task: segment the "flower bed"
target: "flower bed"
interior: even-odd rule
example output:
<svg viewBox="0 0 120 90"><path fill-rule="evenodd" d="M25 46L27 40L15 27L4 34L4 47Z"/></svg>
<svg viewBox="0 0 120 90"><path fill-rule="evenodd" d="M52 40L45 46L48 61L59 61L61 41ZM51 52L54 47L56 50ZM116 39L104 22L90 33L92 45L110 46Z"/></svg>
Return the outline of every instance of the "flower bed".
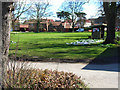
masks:
<svg viewBox="0 0 120 90"><path fill-rule="evenodd" d="M67 43L65 44L70 45L87 45L100 43L104 41L105 40L98 40L94 39L93 41L93 39L89 39L85 40L86 39L82 39L80 40L75 42Z"/></svg>

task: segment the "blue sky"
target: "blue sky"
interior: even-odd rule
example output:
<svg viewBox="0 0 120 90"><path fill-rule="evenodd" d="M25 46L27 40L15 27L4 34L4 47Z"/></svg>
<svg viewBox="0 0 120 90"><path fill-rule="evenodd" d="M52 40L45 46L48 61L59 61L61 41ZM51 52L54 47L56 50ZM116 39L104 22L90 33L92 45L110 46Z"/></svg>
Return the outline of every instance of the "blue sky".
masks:
<svg viewBox="0 0 120 90"><path fill-rule="evenodd" d="M83 11L88 15L85 17L90 18L95 18L99 16L95 16L98 14L98 9L100 6L100 2L97 2L97 0L90 0L89 3L84 4L86 5L83 5L84 10Z"/></svg>
<svg viewBox="0 0 120 90"><path fill-rule="evenodd" d="M85 3L83 6L83 13L84 11L87 15L86 16L86 18L94 18L99 16L96 16L98 12L99 3L98 0L90 0L89 3ZM51 4L54 6L52 6L52 10L55 14L58 10L59 11L60 6L61 6L64 1L65 0L52 0Z"/></svg>
<svg viewBox="0 0 120 90"><path fill-rule="evenodd" d="M85 3L83 6L83 13L84 11L87 15L86 16L87 20L89 18L94 18L99 16L96 16L98 12L99 3L98 0L89 0L89 3ZM59 18L55 17L57 15L55 15L57 11L59 11L59 9L62 4L65 0L50 0L50 4L53 6L50 8L51 12L55 13L54 14L54 16L49 17L47 18L57 19ZM21 16L24 17L24 15ZM29 1L32 2L30 0ZM40 0L36 0L38 1ZM79 0L79 1L80 1L81 0ZM85 1L86 0L84 0L84 1ZM33 2L34 2L34 1L33 0ZM28 3L29 3L30 2L28 2Z"/></svg>

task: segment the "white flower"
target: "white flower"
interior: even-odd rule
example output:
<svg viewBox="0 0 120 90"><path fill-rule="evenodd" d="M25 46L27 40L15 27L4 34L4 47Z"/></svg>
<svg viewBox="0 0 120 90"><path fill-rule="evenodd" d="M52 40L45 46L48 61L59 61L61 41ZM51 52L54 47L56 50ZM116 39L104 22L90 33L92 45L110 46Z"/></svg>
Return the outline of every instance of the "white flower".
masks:
<svg viewBox="0 0 120 90"><path fill-rule="evenodd" d="M75 84L72 85L75 86Z"/></svg>
<svg viewBox="0 0 120 90"><path fill-rule="evenodd" d="M77 42L78 45L82 44L80 43L82 42Z"/></svg>
<svg viewBox="0 0 120 90"><path fill-rule="evenodd" d="M65 43L68 45L69 45L69 43Z"/></svg>
<svg viewBox="0 0 120 90"><path fill-rule="evenodd" d="M103 42L105 40L93 40L87 39L89 40L82 40L74 42L68 43L65 44L70 45L68 44L76 45L83 45L92 44L100 42Z"/></svg>
<svg viewBox="0 0 120 90"><path fill-rule="evenodd" d="M84 44L90 44L88 42L84 42Z"/></svg>

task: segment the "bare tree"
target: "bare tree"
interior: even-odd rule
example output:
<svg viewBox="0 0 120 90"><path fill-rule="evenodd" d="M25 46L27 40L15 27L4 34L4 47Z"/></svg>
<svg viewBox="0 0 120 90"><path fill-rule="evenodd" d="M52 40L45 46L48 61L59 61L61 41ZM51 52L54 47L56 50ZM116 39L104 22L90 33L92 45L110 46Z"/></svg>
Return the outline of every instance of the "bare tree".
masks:
<svg viewBox="0 0 120 90"><path fill-rule="evenodd" d="M36 32L40 32L39 31L40 22L42 21L42 18L48 15L48 10L47 12L49 5L50 7L49 1L47 0L41 0L37 2L34 2L34 3L28 12L28 15L32 18L36 19L37 24L37 28Z"/></svg>
<svg viewBox="0 0 120 90"><path fill-rule="evenodd" d="M72 23L72 30L74 33L74 28L78 15L77 17L76 13L80 13L81 12L83 8L81 7L87 2L82 2L78 0L66 0L61 7L63 7L62 10L63 11L70 13L70 17L69 18L71 19Z"/></svg>
<svg viewBox="0 0 120 90"><path fill-rule="evenodd" d="M15 27L15 21L20 19L20 16L27 12L30 8L32 5L32 3L29 3L29 4L25 1L27 0L20 0L18 1L13 3L14 11L12 13L12 27L14 31ZM24 16L24 19L28 17L26 16L28 15Z"/></svg>
<svg viewBox="0 0 120 90"><path fill-rule="evenodd" d="M18 18L19 19L20 16L24 13L29 10L32 4L33 3L29 4L24 0L19 0L21 1L15 2L13 4L14 9L13 14L13 19L15 22Z"/></svg>

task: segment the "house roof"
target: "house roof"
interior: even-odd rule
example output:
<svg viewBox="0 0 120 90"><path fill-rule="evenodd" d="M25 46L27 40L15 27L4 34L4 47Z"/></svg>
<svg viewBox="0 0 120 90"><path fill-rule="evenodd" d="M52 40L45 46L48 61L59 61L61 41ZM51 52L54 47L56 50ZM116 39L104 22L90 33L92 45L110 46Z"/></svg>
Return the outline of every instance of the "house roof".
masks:
<svg viewBox="0 0 120 90"><path fill-rule="evenodd" d="M46 24L46 22L45 22L41 22L39 23Z"/></svg>
<svg viewBox="0 0 120 90"><path fill-rule="evenodd" d="M54 26L58 26L62 23L60 22L52 22L50 23Z"/></svg>
<svg viewBox="0 0 120 90"><path fill-rule="evenodd" d="M30 21L27 23L35 23L37 22Z"/></svg>
<svg viewBox="0 0 120 90"><path fill-rule="evenodd" d="M47 21L54 22L54 20L52 19L47 19Z"/></svg>
<svg viewBox="0 0 120 90"><path fill-rule="evenodd" d="M30 19L32 20L27 20L23 23L29 24L30 23L37 23L37 20L36 19ZM54 22L54 20L52 19L41 19L43 20L39 23L46 23L46 21L50 22Z"/></svg>
<svg viewBox="0 0 120 90"><path fill-rule="evenodd" d="M72 23L72 20L65 20L66 23Z"/></svg>
<svg viewBox="0 0 120 90"><path fill-rule="evenodd" d="M105 24L97 24L99 25L95 25L89 26L93 28L97 27L101 27L102 26L107 27L107 25Z"/></svg>
<svg viewBox="0 0 120 90"><path fill-rule="evenodd" d="M86 20L87 23L91 23L91 21L90 20Z"/></svg>
<svg viewBox="0 0 120 90"><path fill-rule="evenodd" d="M29 25L25 25L24 24L20 25L20 28L29 28Z"/></svg>
<svg viewBox="0 0 120 90"><path fill-rule="evenodd" d="M60 26L61 25L65 27L63 28L72 28L70 24L71 22L71 20L67 20L63 22L61 21L54 21L51 19L47 19L49 26L51 22L52 26ZM26 24L32 23L36 23L36 21L34 20L28 20L30 21L26 21ZM42 19L44 20L41 22L39 23L43 24L47 24L46 19ZM30 26L25 25L21 25L21 27L26 28ZM79 28L77 26L73 28Z"/></svg>
<svg viewBox="0 0 120 90"><path fill-rule="evenodd" d="M65 28L71 28L71 25L68 23L65 24L64 22Z"/></svg>

